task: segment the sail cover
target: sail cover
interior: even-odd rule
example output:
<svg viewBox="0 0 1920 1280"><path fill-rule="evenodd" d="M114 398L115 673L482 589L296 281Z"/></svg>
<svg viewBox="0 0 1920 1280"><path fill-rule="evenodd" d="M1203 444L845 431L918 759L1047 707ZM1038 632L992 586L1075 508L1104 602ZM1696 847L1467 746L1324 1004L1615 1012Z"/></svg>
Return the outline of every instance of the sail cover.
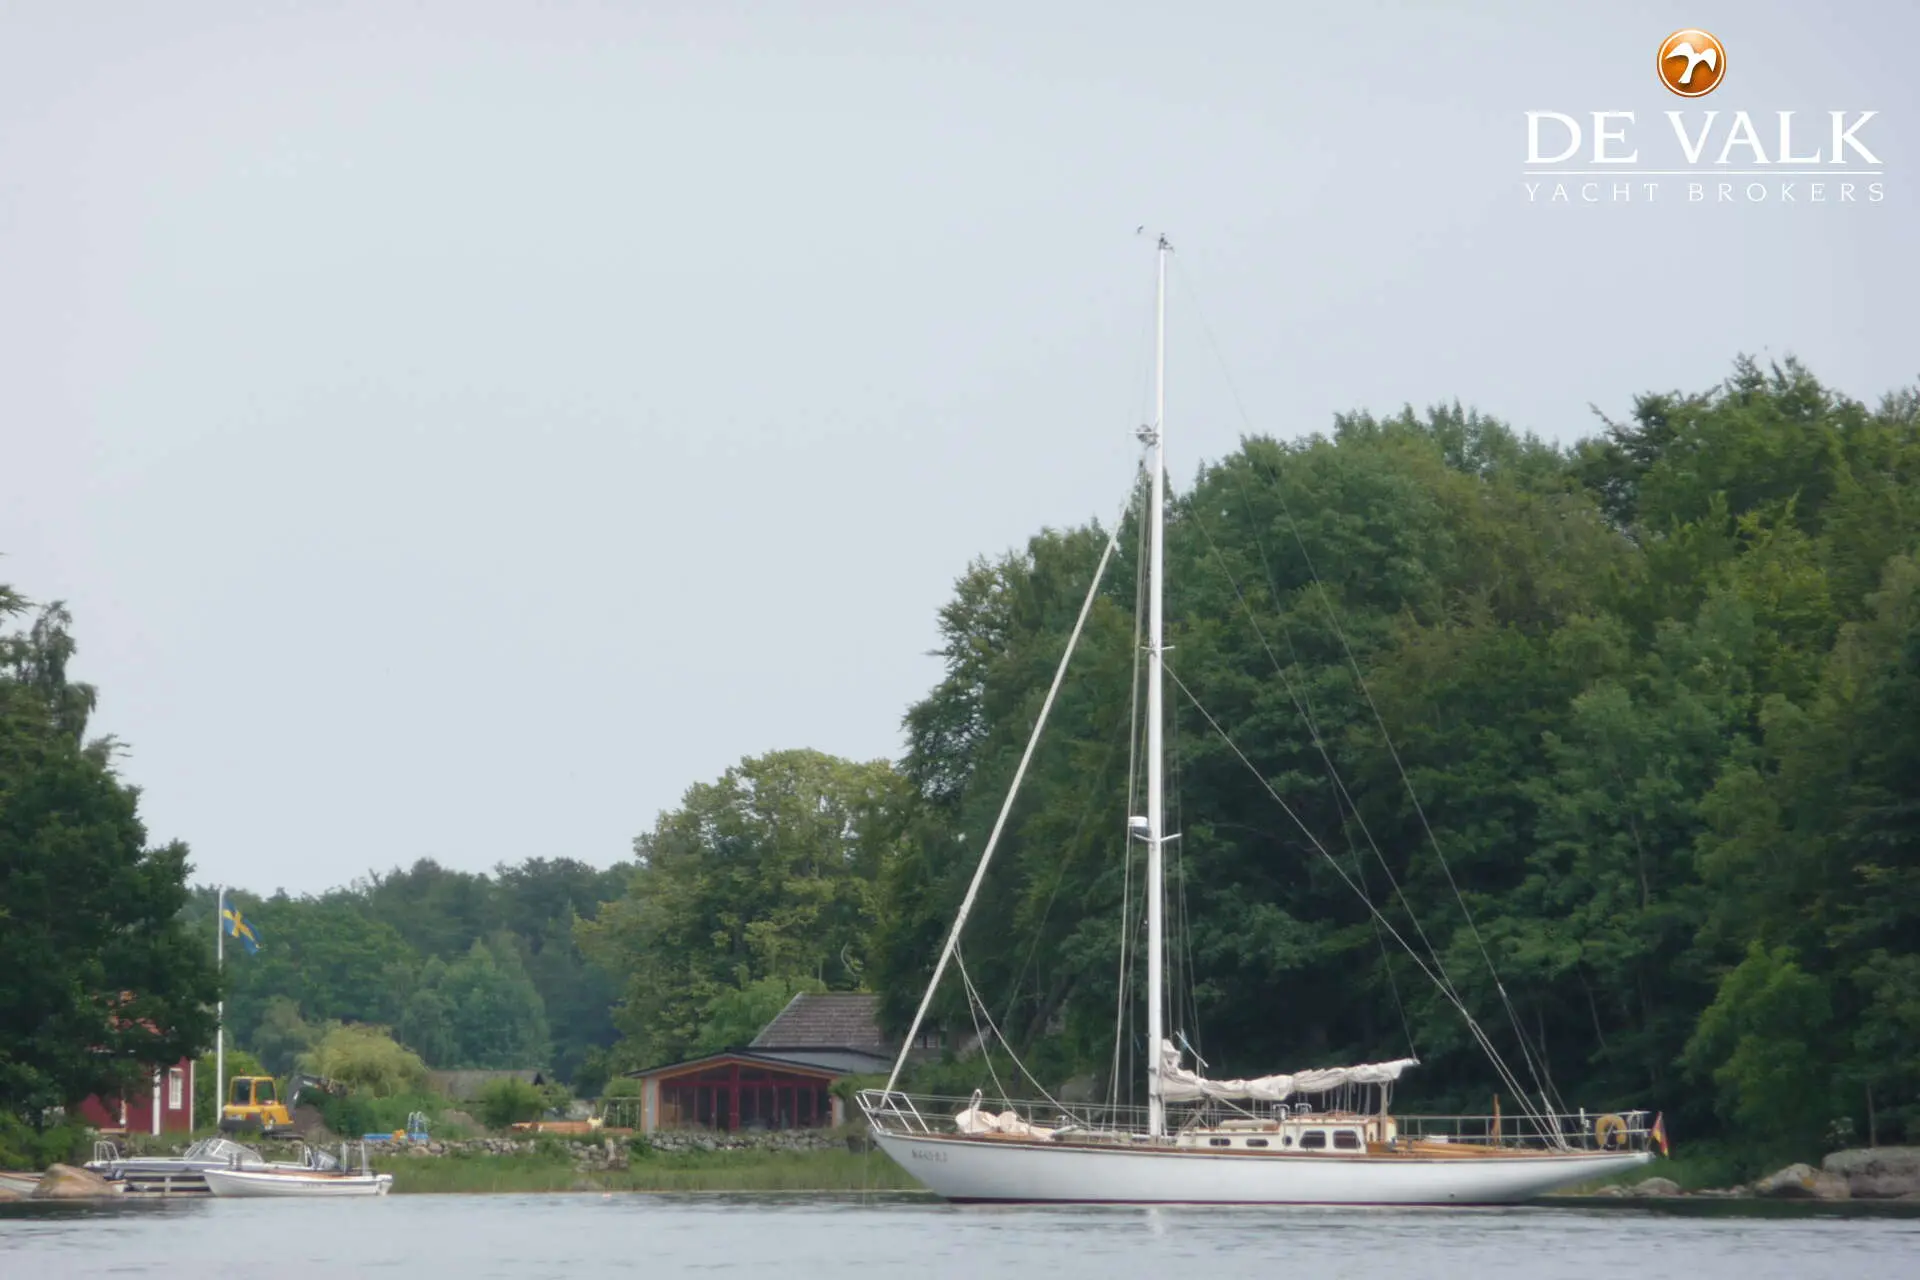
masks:
<svg viewBox="0 0 1920 1280"><path fill-rule="evenodd" d="M1167 1101L1180 1102L1209 1098L1282 1102L1297 1093L1318 1093L1353 1084L1385 1084L1397 1080L1405 1069L1419 1064L1411 1058L1382 1063L1314 1069L1291 1074L1279 1074L1250 1079L1210 1080L1180 1066L1180 1052L1172 1042L1161 1041L1161 1073L1162 1095Z"/></svg>

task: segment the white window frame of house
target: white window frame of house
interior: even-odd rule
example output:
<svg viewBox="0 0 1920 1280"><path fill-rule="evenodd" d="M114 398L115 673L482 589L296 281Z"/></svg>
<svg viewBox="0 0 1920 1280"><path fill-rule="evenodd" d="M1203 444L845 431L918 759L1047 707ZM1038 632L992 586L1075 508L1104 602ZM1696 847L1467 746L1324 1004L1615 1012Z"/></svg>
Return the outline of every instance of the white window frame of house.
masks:
<svg viewBox="0 0 1920 1280"><path fill-rule="evenodd" d="M172 1111L180 1111L184 1105L184 1074L179 1067L169 1068L167 1082L167 1110Z"/></svg>

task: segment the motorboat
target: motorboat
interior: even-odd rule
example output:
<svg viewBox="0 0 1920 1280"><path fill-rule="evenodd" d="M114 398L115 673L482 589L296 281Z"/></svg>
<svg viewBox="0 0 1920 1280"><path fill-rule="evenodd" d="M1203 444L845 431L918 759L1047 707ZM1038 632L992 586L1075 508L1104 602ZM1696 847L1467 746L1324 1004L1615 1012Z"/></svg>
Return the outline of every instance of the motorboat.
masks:
<svg viewBox="0 0 1920 1280"><path fill-rule="evenodd" d="M330 1153L301 1144L296 1162L270 1162L255 1149L218 1136L195 1141L179 1156L125 1156L111 1140L96 1141L93 1158L84 1167L121 1187L126 1194L155 1195L203 1195L210 1190L203 1174L210 1169L259 1171L320 1172L339 1169L339 1161Z"/></svg>
<svg viewBox="0 0 1920 1280"><path fill-rule="evenodd" d="M340 1160L328 1153L308 1151L325 1159L325 1167L281 1165L252 1166L237 1163L231 1167L203 1169L202 1176L210 1193L222 1198L383 1196L390 1192L394 1175L370 1170L365 1142L361 1143L358 1173L346 1167L346 1146L343 1142Z"/></svg>

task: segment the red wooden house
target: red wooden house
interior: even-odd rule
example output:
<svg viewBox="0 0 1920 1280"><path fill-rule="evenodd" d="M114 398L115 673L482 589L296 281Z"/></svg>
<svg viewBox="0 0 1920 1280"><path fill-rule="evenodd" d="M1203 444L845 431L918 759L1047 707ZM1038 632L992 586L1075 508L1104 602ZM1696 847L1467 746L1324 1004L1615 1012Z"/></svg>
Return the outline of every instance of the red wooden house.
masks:
<svg viewBox="0 0 1920 1280"><path fill-rule="evenodd" d="M191 1058L182 1058L174 1065L153 1070L149 1079L150 1087L131 1087L116 1096L89 1096L70 1111L97 1129L157 1135L164 1133L191 1131L194 1127L193 1104L195 1066Z"/></svg>
<svg viewBox="0 0 1920 1280"><path fill-rule="evenodd" d="M91 1095L68 1111L99 1130L157 1135L170 1132L190 1132L194 1127L194 1062L185 1056L172 1066L154 1066L141 1084L130 1084L116 1096ZM130 1024L115 1014L116 1029L125 1030ZM143 1020L139 1025L148 1032L159 1033L152 1023ZM131 998L130 993L122 992L117 1003L123 1007Z"/></svg>

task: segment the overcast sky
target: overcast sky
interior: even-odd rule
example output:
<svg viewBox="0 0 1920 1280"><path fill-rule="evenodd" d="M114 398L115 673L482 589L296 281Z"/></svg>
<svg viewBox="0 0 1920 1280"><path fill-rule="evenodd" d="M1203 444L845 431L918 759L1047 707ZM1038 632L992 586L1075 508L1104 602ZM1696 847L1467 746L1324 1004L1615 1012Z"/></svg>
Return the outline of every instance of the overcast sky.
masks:
<svg viewBox="0 0 1920 1280"><path fill-rule="evenodd" d="M1709 386L1740 352L1800 355L1827 382L1866 400L1915 381L1920 175L1913 5L1361 5L1028 3L123 3L0 0L0 583L71 606L81 647L76 674L102 688L95 730L121 736L152 837L191 842L198 879L311 891L427 855L465 869L545 855L612 863L686 789L749 754L803 745L858 758L898 755L902 712L935 682L935 615L970 558L1011 548L1042 527L1109 517L1123 493L1146 398L1155 228L1176 240L1168 431L1175 480L1236 445L1235 386L1259 430L1290 437L1326 428L1336 412L1458 399L1562 442L1593 430L1589 404L1624 415L1636 391ZM1673 109L1800 113L1820 139L1828 110L1881 112L1860 134L1883 163L1881 203L1528 203L1524 111L1633 110L1651 155ZM1673 98L1652 73L1661 38L1688 24L1714 30L1728 48L1726 83L1698 104Z"/></svg>

